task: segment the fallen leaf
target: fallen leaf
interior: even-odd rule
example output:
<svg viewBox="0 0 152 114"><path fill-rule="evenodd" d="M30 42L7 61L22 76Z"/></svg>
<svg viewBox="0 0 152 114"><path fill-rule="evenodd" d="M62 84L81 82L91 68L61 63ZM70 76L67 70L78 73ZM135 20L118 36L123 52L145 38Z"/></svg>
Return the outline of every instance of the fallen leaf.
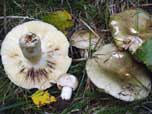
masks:
<svg viewBox="0 0 152 114"><path fill-rule="evenodd" d="M31 97L33 102L37 107L44 106L44 105L53 103L57 101L55 97L49 94L48 91L45 91L39 90L35 92Z"/></svg>
<svg viewBox="0 0 152 114"><path fill-rule="evenodd" d="M72 27L73 27L74 24L72 18L71 14L65 10L61 11L60 10L58 11L52 12L47 15L43 17L42 16L42 20L57 27L58 29L65 32L66 30Z"/></svg>

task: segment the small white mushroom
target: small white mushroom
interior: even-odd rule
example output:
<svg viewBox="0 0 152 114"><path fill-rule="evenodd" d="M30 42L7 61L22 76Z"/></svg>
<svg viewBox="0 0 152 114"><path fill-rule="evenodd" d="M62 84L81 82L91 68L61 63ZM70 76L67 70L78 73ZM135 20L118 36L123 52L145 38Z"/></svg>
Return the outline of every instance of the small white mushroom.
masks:
<svg viewBox="0 0 152 114"><path fill-rule="evenodd" d="M65 74L63 75L58 79L57 84L58 88L61 89L62 89L61 96L62 99L65 100L70 100L70 99L72 95L72 91L73 91L77 88L78 84L78 81L76 77L70 74Z"/></svg>

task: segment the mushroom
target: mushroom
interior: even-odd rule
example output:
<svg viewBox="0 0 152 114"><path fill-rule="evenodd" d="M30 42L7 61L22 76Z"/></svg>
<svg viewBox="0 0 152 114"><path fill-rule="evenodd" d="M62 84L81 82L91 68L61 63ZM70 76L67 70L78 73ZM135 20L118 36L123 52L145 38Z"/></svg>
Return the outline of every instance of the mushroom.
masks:
<svg viewBox="0 0 152 114"><path fill-rule="evenodd" d="M63 33L59 31L53 26L44 22L38 21L31 21L24 23L17 26L12 29L6 36L2 44L1 50L2 62L5 70L8 77L12 82L18 86L23 88L30 89L35 88L43 90L48 88L52 86L52 84L56 83L58 78L63 74L66 73L71 63L71 58L69 58L68 53L69 43L67 39Z"/></svg>
<svg viewBox="0 0 152 114"><path fill-rule="evenodd" d="M134 53L142 44L145 40L149 39L152 35L152 31L151 27L152 25L151 16L146 12L141 9L133 9L135 10L130 9L132 10L127 10L123 12L116 14L112 15L110 18L110 26L112 30L112 35L116 44L119 48L122 48L126 50L128 49L131 53Z"/></svg>
<svg viewBox="0 0 152 114"><path fill-rule="evenodd" d="M71 45L79 49L80 49L80 51L81 55L87 58L88 56L88 50L91 49L93 50L94 49L99 47L101 43L100 39L101 38L90 31L88 30L79 30L75 32L71 37L71 42L70 40Z"/></svg>
<svg viewBox="0 0 152 114"><path fill-rule="evenodd" d="M89 46L91 46L92 49L95 47L97 42L98 42L99 38L100 37L98 37L91 32L87 30L80 30L76 32L72 35L71 40L71 45L78 48L83 49L89 49ZM90 41L90 44L89 43Z"/></svg>
<svg viewBox="0 0 152 114"><path fill-rule="evenodd" d="M151 46L152 42L151 37L152 39L152 20L151 15L150 15L146 12L140 9L135 9L137 10L127 10L123 12L113 15L112 14L110 24L112 31L112 35L116 44L119 48L122 48L129 51L134 57L134 58L140 62L141 62L147 66L147 68L151 70L152 71L152 62L151 54L152 50Z"/></svg>
<svg viewBox="0 0 152 114"><path fill-rule="evenodd" d="M150 78L149 78L147 73L143 67L138 64L132 59L128 53L119 51L113 44L108 44L98 49L93 55L93 57L88 60L86 64L86 68L87 74L89 78L93 83L96 86L100 89L109 94L113 96L118 99L125 101L132 101L142 99L146 97L147 97L151 90L151 83Z"/></svg>
<svg viewBox="0 0 152 114"><path fill-rule="evenodd" d="M58 79L57 84L58 88L61 89L62 89L61 96L62 99L66 100L70 100L72 93L72 91L76 90L76 89L78 85L78 81L76 77L70 74L64 74Z"/></svg>

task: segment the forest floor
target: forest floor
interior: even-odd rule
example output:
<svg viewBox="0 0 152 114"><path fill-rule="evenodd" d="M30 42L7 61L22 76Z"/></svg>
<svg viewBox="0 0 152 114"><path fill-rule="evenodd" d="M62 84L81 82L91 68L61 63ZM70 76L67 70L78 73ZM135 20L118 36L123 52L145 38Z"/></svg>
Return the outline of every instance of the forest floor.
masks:
<svg viewBox="0 0 152 114"><path fill-rule="evenodd" d="M17 87L12 83L10 81L7 77L3 69L2 63L0 66L0 114L59 114L57 113L64 114L152 114L152 98L150 94L148 98L140 101L130 102L125 102L118 100L107 94L103 93L92 84L87 77L85 69L85 60L83 61L73 61L71 66L68 72L73 74L77 76L79 81L78 89L74 93L72 100L69 102L60 103L59 105L51 106L47 106L40 108L36 107L31 101L30 97L35 90L27 90ZM152 14L152 2L149 0L8 0L4 1L0 3L0 42L2 42L6 34L15 26L21 23L31 20L36 19L41 20L43 16L51 12L59 10L65 10L69 12L72 16L74 23L73 27L67 31L67 37L69 40L73 32L83 28L87 29L92 28L100 37L100 34L105 34L101 36L105 44L111 42L113 42L109 30L109 19L112 14L124 11L124 10L132 8L141 8L148 12ZM76 59L80 57L80 53L76 48L70 47L71 49L69 54L72 58ZM59 95L60 91L55 87L48 90L51 94L55 95ZM3 17L8 16L8 19Z"/></svg>

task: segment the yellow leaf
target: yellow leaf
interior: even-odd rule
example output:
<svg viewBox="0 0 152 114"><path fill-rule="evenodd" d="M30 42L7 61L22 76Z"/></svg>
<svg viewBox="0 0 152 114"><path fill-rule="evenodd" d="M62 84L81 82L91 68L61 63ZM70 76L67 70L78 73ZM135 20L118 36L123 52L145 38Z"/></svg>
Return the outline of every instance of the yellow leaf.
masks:
<svg viewBox="0 0 152 114"><path fill-rule="evenodd" d="M42 18L43 21L53 25L57 27L58 29L64 32L66 30L72 27L73 27L74 23L73 23L71 14L69 13L65 10L61 11L60 10L58 11L52 12L47 15L43 17Z"/></svg>
<svg viewBox="0 0 152 114"><path fill-rule="evenodd" d="M34 104L39 107L41 106L45 106L44 105L53 103L57 101L55 97L50 95L48 92L49 91L45 91L39 90L35 92L31 97Z"/></svg>

